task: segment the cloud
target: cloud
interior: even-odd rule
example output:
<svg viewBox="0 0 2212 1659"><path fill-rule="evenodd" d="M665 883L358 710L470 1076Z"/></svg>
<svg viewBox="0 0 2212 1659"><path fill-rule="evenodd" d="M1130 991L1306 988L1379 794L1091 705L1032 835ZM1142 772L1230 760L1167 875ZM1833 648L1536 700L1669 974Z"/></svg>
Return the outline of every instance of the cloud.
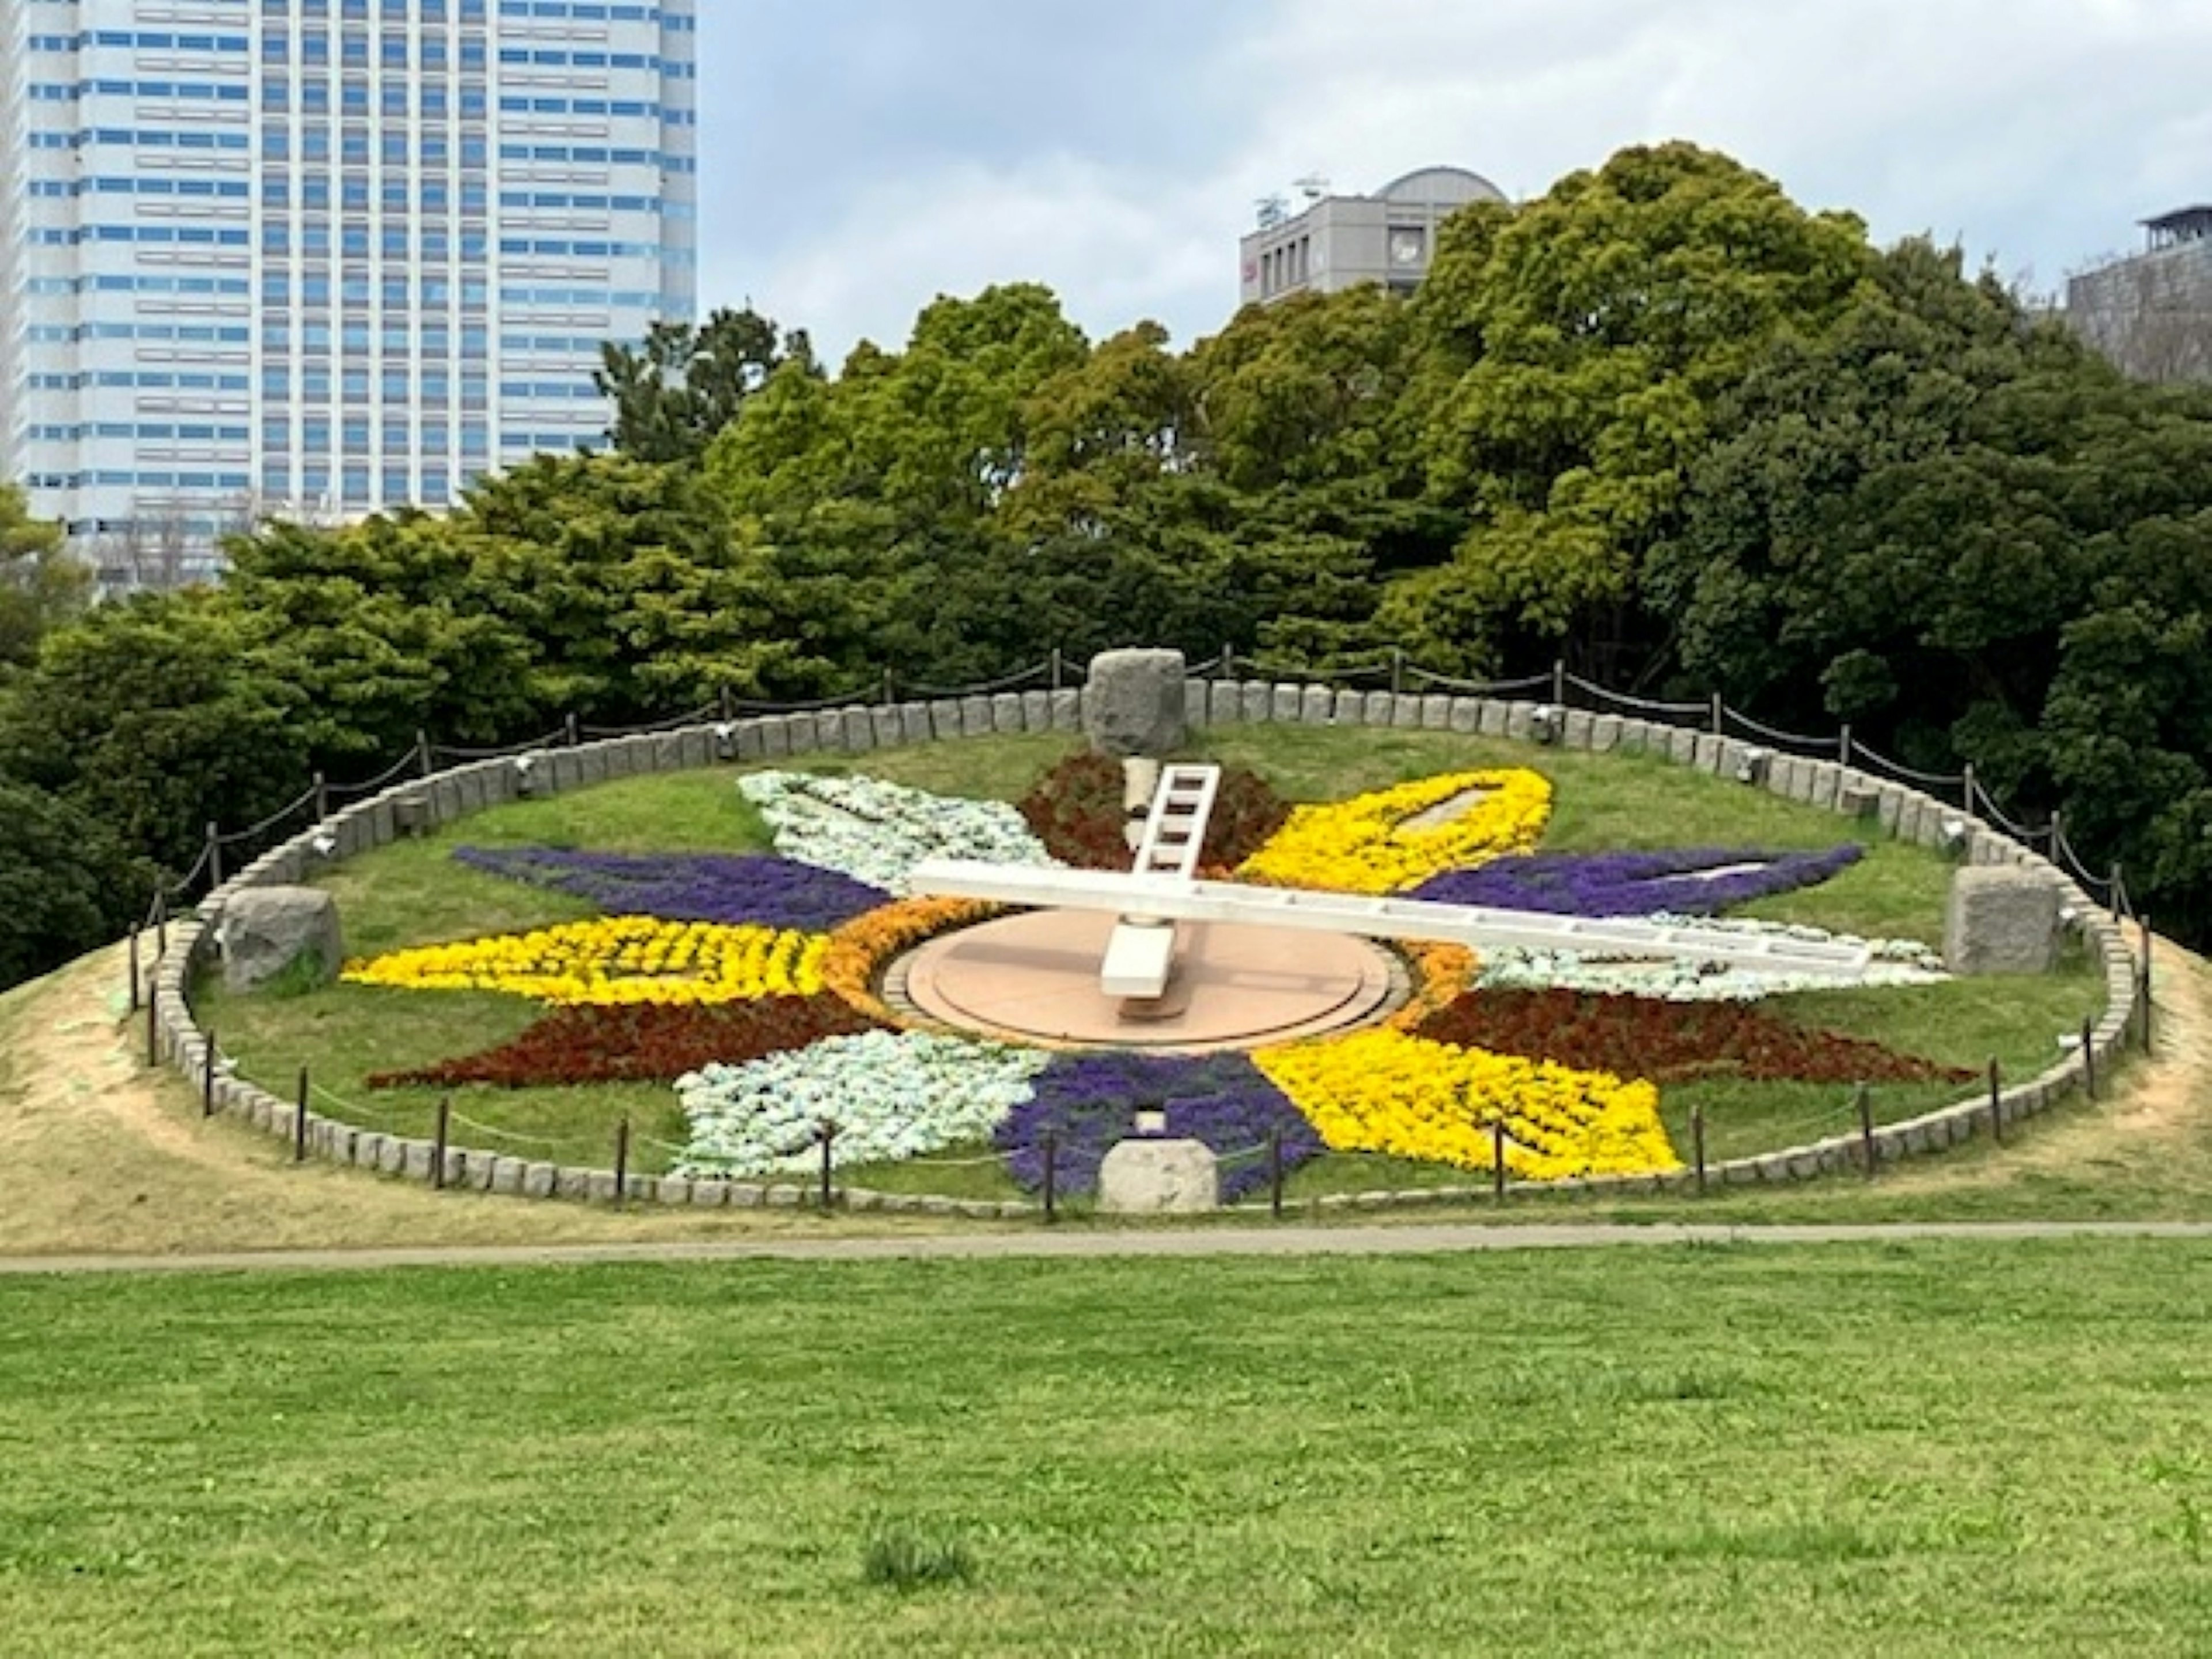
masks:
<svg viewBox="0 0 2212 1659"><path fill-rule="evenodd" d="M945 0L925 9L880 0L769 0L738 34L747 54L720 100L708 69L704 289L710 303L747 295L836 351L861 334L896 341L932 296L1020 278L1047 281L1094 335L1152 314L1185 339L1220 327L1235 303L1237 246L1256 198L1316 170L1346 190L1366 190L1432 161L1468 166L1523 198L1630 143L1684 137L1771 173L1806 206L1856 210L1882 241L1926 231L2047 288L2090 256L2133 242L2133 221L2209 192L2202 166L2212 131L2195 71L2212 51L2212 8L2191 0L1231 0L1200 5L1139 0L1115 8Z"/></svg>

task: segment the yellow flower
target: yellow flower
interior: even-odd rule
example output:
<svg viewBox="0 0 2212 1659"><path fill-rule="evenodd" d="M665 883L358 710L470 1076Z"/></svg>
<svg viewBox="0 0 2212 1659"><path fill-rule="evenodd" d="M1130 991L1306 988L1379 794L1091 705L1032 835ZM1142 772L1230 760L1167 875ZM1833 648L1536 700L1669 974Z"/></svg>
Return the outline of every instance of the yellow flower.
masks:
<svg viewBox="0 0 2212 1659"><path fill-rule="evenodd" d="M1504 1122L1507 1170L1518 1180L1543 1181L1584 1176L1655 1174L1680 1167L1658 1116L1656 1090L1651 1084L1429 1041L1385 1027L1338 1040L1263 1051L1254 1057L1262 1071L1292 1100L1334 1151L1370 1152L1487 1170L1495 1158L1494 1125Z"/></svg>
<svg viewBox="0 0 2212 1659"><path fill-rule="evenodd" d="M1374 894L1400 891L1445 871L1471 866L1534 848L1548 819L1553 790L1547 780L1533 771L1513 769L1443 775L1365 794L1345 802L1296 807L1286 823L1238 872L1245 879L1275 884ZM1413 829L1407 822L1429 810L1478 791L1480 798L1442 823Z"/></svg>
<svg viewBox="0 0 2212 1659"><path fill-rule="evenodd" d="M822 988L821 963L829 943L827 937L763 927L664 921L649 916L604 918L511 935L405 951L348 966L343 977L349 982L422 989L483 989L531 997L555 1005L708 1004L813 994Z"/></svg>

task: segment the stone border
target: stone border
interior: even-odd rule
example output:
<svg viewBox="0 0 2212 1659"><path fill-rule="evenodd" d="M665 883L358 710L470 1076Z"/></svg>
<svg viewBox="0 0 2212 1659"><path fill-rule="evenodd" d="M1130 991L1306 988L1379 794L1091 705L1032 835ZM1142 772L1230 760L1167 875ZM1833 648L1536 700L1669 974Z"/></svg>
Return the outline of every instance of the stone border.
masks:
<svg viewBox="0 0 2212 1659"><path fill-rule="evenodd" d="M192 972L212 955L216 922L229 896L252 886L297 884L339 861L498 805L634 776L977 737L1082 730L1080 690L1068 689L761 716L476 762L400 783L332 815L255 860L169 927L168 948L147 969L158 1056L198 1087L206 1080L209 1039L194 1021L187 989ZM2136 1018L2137 968L2123 931L2058 867L1959 807L1838 762L1807 759L1714 733L1623 716L1568 708L1556 723L1555 748L1653 757L1730 778L1752 752L1766 757L1761 788L1791 800L1871 820L1896 838L1936 848L1948 821L1966 826L1968 861L2037 869L2060 884L2063 910L2104 963L2109 1006L2091 1035L2100 1073L2116 1062ZM1186 718L1193 728L1237 724L1356 725L1445 732L1534 743L1541 702L1337 690L1321 685L1187 679ZM614 1171L558 1165L476 1149L449 1146L443 1175L449 1188L530 1197L615 1201ZM310 1153L330 1161L428 1182L434 1143L372 1132L309 1111L305 1126ZM672 1206L797 1209L811 1200L812 1186L630 1175L622 1188L626 1200ZM1708 1185L1741 1186L1802 1181L1861 1167L1863 1138L1857 1132L1706 1167ZM1964 1143L1990 1115L1986 1093L1874 1132L1877 1160L1887 1163ZM298 1131L297 1107L229 1073L217 1053L212 1107L289 1143ZM848 1209L995 1219L1031 1218L1041 1206L836 1188L834 1194ZM2041 1113L2085 1085L2079 1048L2034 1079L2000 1091L1996 1109L2007 1124ZM1667 1192L1689 1189L1696 1176L1687 1169L1660 1176L1574 1178L1541 1184L1546 1192ZM1323 1210L1449 1202L1486 1195L1487 1187L1327 1195L1312 1206Z"/></svg>

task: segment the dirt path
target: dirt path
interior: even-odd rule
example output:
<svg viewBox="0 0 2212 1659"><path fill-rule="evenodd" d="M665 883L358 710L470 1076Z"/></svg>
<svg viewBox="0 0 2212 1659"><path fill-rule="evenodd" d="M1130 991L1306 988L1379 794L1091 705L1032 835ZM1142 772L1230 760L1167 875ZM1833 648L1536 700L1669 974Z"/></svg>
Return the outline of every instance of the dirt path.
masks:
<svg viewBox="0 0 2212 1659"><path fill-rule="evenodd" d="M823 1220L787 1212L618 1212L428 1192L326 1164L292 1165L283 1146L224 1121L203 1121L194 1094L179 1079L143 1066L139 1027L125 1019L124 959L118 946L0 997L0 1272L70 1266L365 1266L447 1261L723 1258L755 1255L1324 1253L1389 1248L1425 1250L1755 1238L1801 1241L1863 1236L1853 1229L1470 1224L1439 1226L1407 1220L1366 1227L1024 1232L910 1218ZM2068 1212L2191 1218L2212 1216L2212 966L2160 940L2154 958L2157 1057L2131 1066L2118 1099L2100 1112L2073 1112L1995 1158L1919 1161L1884 1177L1882 1193L2033 1214L2057 1182L2094 1182L2111 1205ZM1912 1226L1911 1237L1944 1236L1944 1228Z"/></svg>

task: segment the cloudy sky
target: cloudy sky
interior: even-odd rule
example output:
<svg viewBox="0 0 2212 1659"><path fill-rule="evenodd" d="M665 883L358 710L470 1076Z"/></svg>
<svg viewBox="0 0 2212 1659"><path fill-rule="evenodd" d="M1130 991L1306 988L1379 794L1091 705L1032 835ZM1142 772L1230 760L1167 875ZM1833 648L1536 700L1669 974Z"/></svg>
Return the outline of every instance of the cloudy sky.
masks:
<svg viewBox="0 0 2212 1659"><path fill-rule="evenodd" d="M1805 206L1856 210L1881 241L1927 231L2039 291L2094 257L2136 246L2143 216L2212 198L2212 0L706 0L702 16L703 304L752 302L785 324L808 326L833 360L862 336L895 344L932 297L1021 278L1047 282L1094 336L1152 316L1184 342L1218 329L1236 303L1237 237L1252 224L1255 201L1313 173L1359 192L1431 162L1471 167L1519 200L1628 143L1682 137L1719 149L1775 177Z"/></svg>

